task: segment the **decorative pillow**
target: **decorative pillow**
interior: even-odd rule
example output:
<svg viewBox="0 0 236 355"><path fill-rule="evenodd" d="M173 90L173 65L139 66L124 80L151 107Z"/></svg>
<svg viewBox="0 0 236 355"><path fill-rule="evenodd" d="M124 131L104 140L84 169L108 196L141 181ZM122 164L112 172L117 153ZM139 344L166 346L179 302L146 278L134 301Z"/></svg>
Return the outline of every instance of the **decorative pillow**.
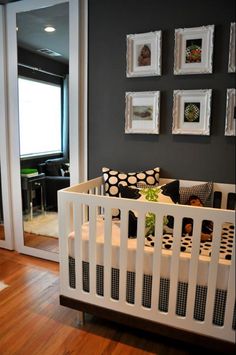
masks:
<svg viewBox="0 0 236 355"><path fill-rule="evenodd" d="M175 180L171 182L163 185L158 185L161 190L161 195L159 192L158 196L159 198L157 202L167 202L179 203L180 201L180 196L179 191L180 185L179 180ZM139 197L141 196L136 193L140 191L140 189L150 188L150 186L140 183L138 183L137 186L139 190L135 192L135 189L131 189L134 191L130 191L130 189L123 190L123 194L127 195L122 197L131 198L135 198L134 196L135 194L136 198L141 198ZM170 197L172 201L168 200L170 199L164 199L166 198L162 195L168 196ZM129 197L129 194L131 194L131 197Z"/></svg>
<svg viewBox="0 0 236 355"><path fill-rule="evenodd" d="M192 186L188 187L180 187L179 191L180 193L180 204L186 204L188 200L191 195L195 195L199 197L202 201L204 206L212 207L212 200L213 184L212 182L208 182L206 183Z"/></svg>
<svg viewBox="0 0 236 355"><path fill-rule="evenodd" d="M171 182L164 185L161 185L160 187L162 191L162 194L165 195L170 196L173 202L175 203L179 203L180 201L180 194L179 190L180 188L180 184L179 180L175 180Z"/></svg>
<svg viewBox="0 0 236 355"><path fill-rule="evenodd" d="M147 185L159 185L159 176L160 168L158 167L150 170L138 172L131 172L127 173L115 170L105 167L102 168L102 173L105 186L105 191L106 195L114 197L119 197L120 194L119 187L120 184L124 186L132 186L136 187L138 183L142 182ZM119 218L120 214L118 209L112 209L112 218Z"/></svg>
<svg viewBox="0 0 236 355"><path fill-rule="evenodd" d="M159 176L160 168L158 167L150 170L138 172L131 172L127 173L103 167L102 170L103 179L105 184L105 191L109 196L118 197L119 195L119 185L128 186L137 186L137 184L141 182L147 185L159 185Z"/></svg>

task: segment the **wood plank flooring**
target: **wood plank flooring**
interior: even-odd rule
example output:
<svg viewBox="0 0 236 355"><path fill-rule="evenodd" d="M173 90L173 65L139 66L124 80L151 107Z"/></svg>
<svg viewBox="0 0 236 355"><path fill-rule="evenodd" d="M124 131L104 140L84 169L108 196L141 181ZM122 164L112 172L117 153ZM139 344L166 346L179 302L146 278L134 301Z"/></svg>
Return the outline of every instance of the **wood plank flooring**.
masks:
<svg viewBox="0 0 236 355"><path fill-rule="evenodd" d="M24 245L26 246L35 248L56 253L59 253L59 245L58 238L56 238L44 236L39 235L26 232L24 232Z"/></svg>
<svg viewBox="0 0 236 355"><path fill-rule="evenodd" d="M0 240L5 240L4 225L2 224L0 224Z"/></svg>
<svg viewBox="0 0 236 355"><path fill-rule="evenodd" d="M10 286L0 292L0 355L67 355L71 354L88 355L124 355L128 354L143 355L151 354L166 355L198 355L203 349L192 348L184 344L165 339L155 335L119 325L86 314L86 324L82 326L77 326L77 312L59 305L59 280L58 275L59 267L57 263L19 254L14 251L5 250L0 248L0 279Z"/></svg>

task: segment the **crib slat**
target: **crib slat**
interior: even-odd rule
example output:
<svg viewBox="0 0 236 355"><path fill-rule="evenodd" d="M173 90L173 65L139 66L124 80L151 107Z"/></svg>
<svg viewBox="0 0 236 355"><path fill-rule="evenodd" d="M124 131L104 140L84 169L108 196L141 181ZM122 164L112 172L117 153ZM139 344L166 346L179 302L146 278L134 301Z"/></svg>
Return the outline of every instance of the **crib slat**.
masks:
<svg viewBox="0 0 236 355"><path fill-rule="evenodd" d="M218 264L220 247L221 239L221 235L223 223L223 221L218 219L219 220L214 220L214 224L212 240L212 248L211 261L209 265L208 282L207 298L206 303L206 307L205 320L206 326L211 326L213 317L214 305L216 286L217 276Z"/></svg>
<svg viewBox="0 0 236 355"><path fill-rule="evenodd" d="M135 276L135 306L140 309L140 308L142 304L142 297L143 277L143 265L144 247L144 243L145 223L145 216L144 214L139 212L138 218L137 235L137 246L136 255Z"/></svg>
<svg viewBox="0 0 236 355"><path fill-rule="evenodd" d="M74 246L75 266L76 285L76 289L80 291L81 293L82 289L83 281L82 279L83 275L82 268L82 264L81 260L83 260L82 251L82 225L83 221L82 210L82 205L78 203L74 203L73 207L74 223Z"/></svg>
<svg viewBox="0 0 236 355"><path fill-rule="evenodd" d="M90 294L95 296L96 292L96 206L90 204L89 209L89 270L90 290Z"/></svg>
<svg viewBox="0 0 236 355"><path fill-rule="evenodd" d="M70 212L69 203L66 199L65 196L59 193L58 196L58 200L60 204L61 207L58 212L59 230L60 231L59 236L59 254L61 266L60 269L60 292L65 294L67 291L69 284L69 279L68 250L68 238L70 222Z"/></svg>
<svg viewBox="0 0 236 355"><path fill-rule="evenodd" d="M235 269L236 265L235 264L235 246L236 242L235 239L235 235L234 233L233 244L232 257L231 261L232 260L230 268L228 282L227 295L226 306L225 319L224 326L226 330L227 333L231 332L235 332L232 328L233 316L235 304L235 286L236 281L235 280L236 276Z"/></svg>
<svg viewBox="0 0 236 355"><path fill-rule="evenodd" d="M182 222L181 218L176 218L174 226L173 239L173 246L171 260L170 277L169 304L169 308L168 312L170 317L176 316L175 315L176 308L177 290L178 281L179 269L179 256L180 252L181 238Z"/></svg>
<svg viewBox="0 0 236 355"><path fill-rule="evenodd" d="M120 239L120 246L119 267L120 272L119 287L119 300L121 303L121 305L126 302L126 289L127 269L127 245L128 239L127 241L128 221L128 211L123 208L120 210L121 216Z"/></svg>
<svg viewBox="0 0 236 355"><path fill-rule="evenodd" d="M111 296L111 267L112 247L112 220L111 209L106 207L105 211L104 220L105 225L104 226L104 255L103 259L104 265L104 296L105 300L109 300Z"/></svg>
<svg viewBox="0 0 236 355"><path fill-rule="evenodd" d="M195 298L196 289L197 281L198 266L199 258L200 243L201 225L201 220L197 220L196 218L193 227L193 233L192 242L191 255L189 268L188 285L188 290L186 308L186 317L187 321L192 321L194 312Z"/></svg>
<svg viewBox="0 0 236 355"><path fill-rule="evenodd" d="M153 279L155 282L153 280L152 286L153 284L152 288L151 303L152 301L151 307L153 311L157 312L158 308L158 303L160 288L161 265L162 249L162 244L163 226L163 222L164 214L158 213L157 215L156 213L155 238L155 242L153 254L153 267L152 271Z"/></svg>

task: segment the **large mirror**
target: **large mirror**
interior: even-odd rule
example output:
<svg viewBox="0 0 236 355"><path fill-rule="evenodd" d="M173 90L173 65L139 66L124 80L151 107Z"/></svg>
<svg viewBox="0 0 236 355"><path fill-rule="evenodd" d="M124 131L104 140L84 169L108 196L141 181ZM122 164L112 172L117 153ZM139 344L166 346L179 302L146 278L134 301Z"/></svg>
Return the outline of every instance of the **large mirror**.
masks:
<svg viewBox="0 0 236 355"><path fill-rule="evenodd" d="M79 20L86 15L87 7L87 1L67 0L45 0L35 1L23 0L16 3L7 5L7 17L9 52L8 70L10 107L9 112L10 119L11 163L14 167L11 178L11 184L14 195L13 223L18 235L15 234L17 251L52 260L58 260L59 247L58 238L58 218L57 191L83 179L86 173L85 156L86 139L82 139L84 132L79 132L79 127L86 127L85 105L86 101L85 82L81 81L79 91L79 74L85 61L86 22ZM44 32L46 26L55 27L54 32Z"/></svg>
<svg viewBox="0 0 236 355"><path fill-rule="evenodd" d="M67 2L40 9L18 13L16 18L17 26L18 74L19 120L20 150L21 185L23 217L24 241L25 246L31 247L55 253L59 252L58 233L58 214L57 191L70 186L69 141L68 129L69 111L68 89L69 63L69 3Z"/></svg>
<svg viewBox="0 0 236 355"><path fill-rule="evenodd" d="M1 164L1 160L2 150L3 148L0 144L0 242L2 245L5 240L4 223L3 206L2 193ZM0 6L0 64L1 78L5 77L4 76L3 74L4 60L3 54L4 48L4 35L3 37L4 29L3 8L4 7ZM5 120L5 110L2 108L5 102L4 101L3 96L4 98L5 89L4 80L0 80L2 81L0 89L0 139L0 143L2 139L2 121Z"/></svg>
<svg viewBox="0 0 236 355"><path fill-rule="evenodd" d="M1 165L0 166L0 241L5 240L4 223L3 209L2 196L2 192L1 175ZM1 164L1 162L0 163Z"/></svg>
<svg viewBox="0 0 236 355"><path fill-rule="evenodd" d="M9 178L10 174L9 163L9 147L7 125L7 78L5 69L6 67L6 55L5 57L6 49L5 24L4 11L3 6L0 6L0 79L0 146L0 247L9 249L13 249L12 224L11 216L10 199L10 183Z"/></svg>

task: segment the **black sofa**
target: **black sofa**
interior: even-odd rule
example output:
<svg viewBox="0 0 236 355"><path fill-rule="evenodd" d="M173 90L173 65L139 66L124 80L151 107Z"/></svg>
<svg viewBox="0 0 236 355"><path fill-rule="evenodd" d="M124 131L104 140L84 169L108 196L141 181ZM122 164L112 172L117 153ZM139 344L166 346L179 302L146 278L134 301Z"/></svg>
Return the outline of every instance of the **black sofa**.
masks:
<svg viewBox="0 0 236 355"><path fill-rule="evenodd" d="M46 206L46 210L51 211L58 211L57 195L57 191L70 186L70 182L69 169L68 161L64 158L57 158L55 159L51 159L44 161L46 162L38 164L38 173L45 173L45 184Z"/></svg>

